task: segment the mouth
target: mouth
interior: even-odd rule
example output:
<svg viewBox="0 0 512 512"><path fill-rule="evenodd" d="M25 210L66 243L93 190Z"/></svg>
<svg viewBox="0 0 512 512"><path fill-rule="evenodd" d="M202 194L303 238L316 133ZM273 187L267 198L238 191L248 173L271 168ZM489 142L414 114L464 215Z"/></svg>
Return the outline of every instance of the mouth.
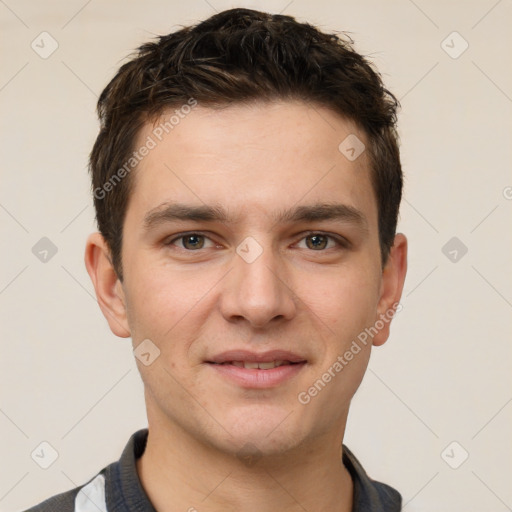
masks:
<svg viewBox="0 0 512 512"><path fill-rule="evenodd" d="M219 376L243 388L268 388L275 387L296 376L307 364L307 360L295 354L279 351L268 352L260 354L243 351L232 351L221 354L206 362Z"/></svg>
<svg viewBox="0 0 512 512"><path fill-rule="evenodd" d="M213 364L230 365L235 366L240 368L251 369L268 370L287 365L292 365L301 364L301 362L293 362L285 360L275 360L266 362L246 361L229 361L221 363L210 363Z"/></svg>

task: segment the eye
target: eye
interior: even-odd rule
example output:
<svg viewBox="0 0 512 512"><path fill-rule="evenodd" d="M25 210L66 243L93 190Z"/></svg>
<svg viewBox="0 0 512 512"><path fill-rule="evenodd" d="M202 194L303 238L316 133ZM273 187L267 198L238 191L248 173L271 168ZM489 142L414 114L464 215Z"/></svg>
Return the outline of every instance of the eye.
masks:
<svg viewBox="0 0 512 512"><path fill-rule="evenodd" d="M300 240L299 245L305 241L305 246L300 247L317 252L322 252L328 249L341 248L347 248L350 244L343 238L318 232L310 232ZM195 232L191 232L176 236L170 240L165 242L165 246L175 246L186 251L191 252L214 247L215 243L208 237L201 233ZM210 244L208 247L208 241Z"/></svg>
<svg viewBox="0 0 512 512"><path fill-rule="evenodd" d="M193 251L205 248L205 242L210 239L203 234L197 233L187 233L174 238L171 240L165 243L165 245L178 245L174 242L181 241L178 246L183 249L189 251Z"/></svg>
<svg viewBox="0 0 512 512"><path fill-rule="evenodd" d="M322 250L338 247L347 247L348 243L336 237L322 233L312 232L314 233L310 233L301 240L306 240L306 248L310 249L314 251L324 251ZM329 245L329 241L331 241L331 245Z"/></svg>

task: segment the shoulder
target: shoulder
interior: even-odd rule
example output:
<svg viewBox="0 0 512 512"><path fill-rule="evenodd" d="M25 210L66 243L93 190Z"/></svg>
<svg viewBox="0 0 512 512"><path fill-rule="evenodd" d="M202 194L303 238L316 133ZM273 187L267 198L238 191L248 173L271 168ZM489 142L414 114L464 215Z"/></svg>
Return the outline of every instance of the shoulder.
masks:
<svg viewBox="0 0 512 512"><path fill-rule="evenodd" d="M26 512L74 512L76 496L80 490L81 486L77 488L61 493L49 498L25 511Z"/></svg>
<svg viewBox="0 0 512 512"><path fill-rule="evenodd" d="M103 470L85 484L59 494L53 496L25 511L26 512L87 512L91 511L100 512L106 512L105 487L105 483L104 470Z"/></svg>
<svg viewBox="0 0 512 512"><path fill-rule="evenodd" d="M38 504L23 512L103 512L121 510L152 510L147 506L149 502L142 488L137 474L135 460L144 452L148 433L148 429L141 429L133 434L126 445L120 459L107 465L93 477L85 483L72 489L53 496ZM136 502L136 507L130 506Z"/></svg>
<svg viewBox="0 0 512 512"><path fill-rule="evenodd" d="M370 479L376 492L376 496L378 496L378 501L385 512L386 511L392 512L401 510L402 498L401 494L397 490L390 486L384 483L376 481Z"/></svg>
<svg viewBox="0 0 512 512"><path fill-rule="evenodd" d="M343 444L343 462L351 474L354 484L354 504L353 511L358 512L398 512L401 510L402 502L401 494L394 488L384 483L373 480L369 477L359 461L347 447Z"/></svg>

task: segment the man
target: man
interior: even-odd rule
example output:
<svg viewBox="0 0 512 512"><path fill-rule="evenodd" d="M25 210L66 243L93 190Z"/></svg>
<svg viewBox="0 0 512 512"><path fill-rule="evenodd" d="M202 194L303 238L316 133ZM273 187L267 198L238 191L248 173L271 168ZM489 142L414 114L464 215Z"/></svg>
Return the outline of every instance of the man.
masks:
<svg viewBox="0 0 512 512"><path fill-rule="evenodd" d="M99 231L88 238L85 260L102 311L115 335L131 338L145 390L148 426L132 435L119 461L109 465L85 484L43 502L30 511L247 511L400 511L401 495L390 486L371 480L353 454L342 444L350 402L366 370L372 346L382 345L389 337L390 321L398 309L406 270L406 238L395 232L403 184L395 126L397 101L383 86L380 77L350 43L288 17L235 8L141 46L137 55L124 65L102 93L97 106L102 126L91 154L90 165Z"/></svg>

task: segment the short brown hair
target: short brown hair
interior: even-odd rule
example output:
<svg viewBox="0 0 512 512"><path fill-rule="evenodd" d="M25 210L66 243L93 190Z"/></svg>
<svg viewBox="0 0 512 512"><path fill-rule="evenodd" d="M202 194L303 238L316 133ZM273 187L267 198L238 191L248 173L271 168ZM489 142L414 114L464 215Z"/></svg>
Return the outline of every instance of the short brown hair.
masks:
<svg viewBox="0 0 512 512"><path fill-rule="evenodd" d="M135 56L122 66L101 94L97 106L101 127L90 156L90 168L98 228L109 246L113 265L119 278L123 278L121 256L123 226L133 181L126 164L133 156L135 140L142 126L164 114L168 109L186 104L192 99L201 105L213 107L262 100L297 99L327 107L355 123L367 135L373 186L377 199L382 265L386 262L395 235L403 182L396 128L397 99L384 86L379 74L365 58L354 50L352 38L321 32L310 24L297 22L293 17L238 8L221 12L194 26L186 27L140 46Z"/></svg>

